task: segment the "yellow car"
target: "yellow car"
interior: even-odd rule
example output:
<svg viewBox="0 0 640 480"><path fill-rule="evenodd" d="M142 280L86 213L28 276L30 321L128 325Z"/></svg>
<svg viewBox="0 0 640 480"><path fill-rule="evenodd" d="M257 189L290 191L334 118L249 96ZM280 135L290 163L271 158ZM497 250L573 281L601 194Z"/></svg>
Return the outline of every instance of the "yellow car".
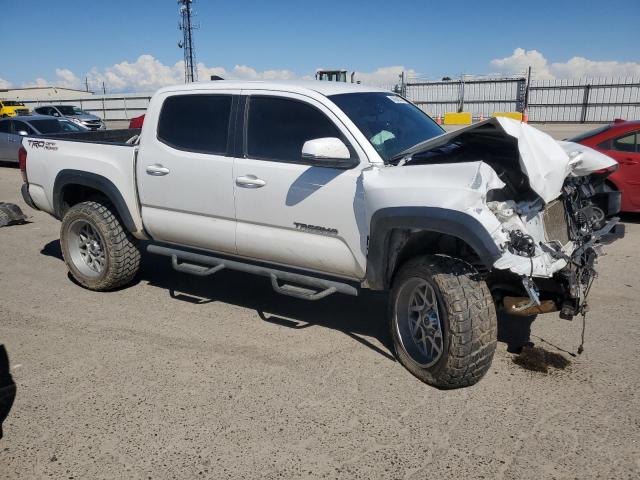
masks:
<svg viewBox="0 0 640 480"><path fill-rule="evenodd" d="M11 100L0 100L0 118L13 117L19 115L26 115L30 114L29 108L26 108L24 104L20 102Z"/></svg>

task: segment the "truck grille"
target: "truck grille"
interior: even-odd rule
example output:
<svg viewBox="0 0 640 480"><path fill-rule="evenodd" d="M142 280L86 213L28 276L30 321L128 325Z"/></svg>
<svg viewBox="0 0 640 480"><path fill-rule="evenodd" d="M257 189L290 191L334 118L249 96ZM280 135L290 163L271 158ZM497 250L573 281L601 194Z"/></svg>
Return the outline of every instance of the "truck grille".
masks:
<svg viewBox="0 0 640 480"><path fill-rule="evenodd" d="M557 241L564 245L569 241L568 228L564 204L561 200L555 200L547 205L544 210L543 215L545 234L548 241Z"/></svg>
<svg viewBox="0 0 640 480"><path fill-rule="evenodd" d="M29 110L27 109L16 109L15 111L17 115L27 115L29 114Z"/></svg>

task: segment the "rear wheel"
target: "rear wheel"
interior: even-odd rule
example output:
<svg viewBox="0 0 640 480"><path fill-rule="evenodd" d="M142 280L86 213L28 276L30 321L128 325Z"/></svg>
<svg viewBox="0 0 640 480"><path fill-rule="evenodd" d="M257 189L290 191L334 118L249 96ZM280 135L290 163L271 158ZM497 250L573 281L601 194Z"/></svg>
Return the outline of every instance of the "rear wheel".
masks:
<svg viewBox="0 0 640 480"><path fill-rule="evenodd" d="M78 283L89 289L99 291L111 290L130 283L138 271L141 257L136 240L122 225L119 219L111 210L110 206L93 201L86 201L71 207L64 216L61 228L61 248L66 263L72 275Z"/></svg>
<svg viewBox="0 0 640 480"><path fill-rule="evenodd" d="M441 388L455 388L473 385L481 379L490 367L497 342L497 320L493 300L486 284L469 264L457 259L441 255L428 255L411 259L401 267L394 280L391 294L390 311L391 334L398 359L411 373L426 383Z"/></svg>

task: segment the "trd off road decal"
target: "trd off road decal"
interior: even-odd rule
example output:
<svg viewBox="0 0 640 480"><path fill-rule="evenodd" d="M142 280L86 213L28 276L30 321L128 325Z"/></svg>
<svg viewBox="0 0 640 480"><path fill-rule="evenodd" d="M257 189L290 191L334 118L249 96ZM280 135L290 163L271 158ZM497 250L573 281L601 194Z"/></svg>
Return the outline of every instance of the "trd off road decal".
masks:
<svg viewBox="0 0 640 480"><path fill-rule="evenodd" d="M30 147L35 148L43 148L47 150L58 150L58 146L57 146L56 142L47 141L41 140L34 140L28 139L27 141Z"/></svg>

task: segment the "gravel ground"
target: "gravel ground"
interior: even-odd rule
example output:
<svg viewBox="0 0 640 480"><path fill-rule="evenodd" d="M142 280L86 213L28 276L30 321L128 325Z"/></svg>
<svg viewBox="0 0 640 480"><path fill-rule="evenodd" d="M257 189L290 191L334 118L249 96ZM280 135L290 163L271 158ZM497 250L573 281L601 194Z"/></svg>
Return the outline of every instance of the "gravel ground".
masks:
<svg viewBox="0 0 640 480"><path fill-rule="evenodd" d="M387 346L384 297L366 294L358 298L334 296L313 304L275 295L266 279L225 271L207 280L171 272L167 259L147 257L136 285L112 293L96 293L82 289L68 278L58 242L59 223L47 215L27 208L19 197L20 174L15 168L0 168L0 201L17 202L30 217L30 224L0 228L0 343L5 344L18 390L15 404L4 425L4 437L0 442L0 477L11 479L46 478L419 478L498 478L521 479L560 478L640 478L640 334L638 328L640 306L637 243L640 236L640 217L626 217L628 237L609 247L592 294L585 353L573 358L580 336L581 321L566 322L551 313L538 319L531 328L538 350L517 358L500 342L491 371L476 387L442 392L419 382L394 360Z"/></svg>

